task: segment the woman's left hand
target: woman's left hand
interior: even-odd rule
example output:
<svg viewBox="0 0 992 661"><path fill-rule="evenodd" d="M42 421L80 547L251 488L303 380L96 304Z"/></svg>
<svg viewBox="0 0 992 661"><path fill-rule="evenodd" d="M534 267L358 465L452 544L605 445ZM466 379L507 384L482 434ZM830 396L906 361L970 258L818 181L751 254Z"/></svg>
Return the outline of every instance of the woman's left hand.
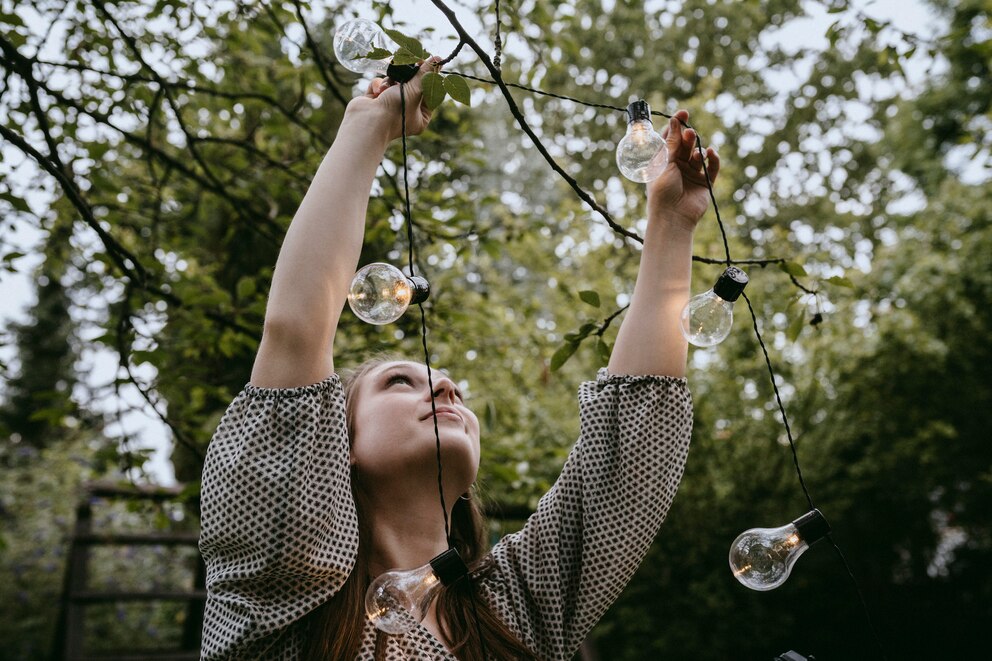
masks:
<svg viewBox="0 0 992 661"><path fill-rule="evenodd" d="M669 153L669 162L661 176L647 184L649 220L658 217L677 224L692 232L708 206L709 196L703 165L702 156L696 146L697 136L693 129L684 128L682 122L688 122L689 112L683 109L676 112L663 133ZM719 156L711 146L706 152L707 169L711 182L715 182L720 168Z"/></svg>
<svg viewBox="0 0 992 661"><path fill-rule="evenodd" d="M371 82L365 94L352 99L347 106L350 112L368 112L382 127L385 137L390 141L401 137L403 130L401 119L401 102L400 85L388 79L375 78ZM405 84L406 118L406 135L411 136L417 135L425 130L431 118L432 112L427 106L422 97L422 79L426 73L437 69L437 62L441 59L436 56L425 62L420 63L418 73Z"/></svg>

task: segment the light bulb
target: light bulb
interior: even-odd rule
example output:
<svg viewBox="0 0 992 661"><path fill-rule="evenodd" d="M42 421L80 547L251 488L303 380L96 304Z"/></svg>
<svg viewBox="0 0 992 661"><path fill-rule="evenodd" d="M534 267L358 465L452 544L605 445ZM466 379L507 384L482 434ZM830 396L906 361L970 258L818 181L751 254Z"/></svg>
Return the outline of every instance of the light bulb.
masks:
<svg viewBox="0 0 992 661"><path fill-rule="evenodd" d="M775 589L786 581L796 561L812 544L826 536L830 531L829 525L818 509L814 509L791 523L777 528L756 528L745 531L736 538L731 547L729 557L730 567L737 580L750 589L761 591Z"/></svg>
<svg viewBox="0 0 992 661"><path fill-rule="evenodd" d="M372 582L365 595L365 607L367 616L374 626L384 632L396 635L408 632L424 619L433 600L442 586L450 585L466 575L469 571L455 549L451 548L429 561L427 565L411 570L395 570L383 573Z"/></svg>
<svg viewBox="0 0 992 661"><path fill-rule="evenodd" d="M410 305L422 302L429 297L430 287L426 280L418 276L407 277L397 268L389 264L377 262L367 265L358 271L352 281L348 296L348 302L353 312L365 322L376 325L384 325L397 320Z"/></svg>
<svg viewBox="0 0 992 661"><path fill-rule="evenodd" d="M668 162L668 150L664 139L653 127L650 117L650 108L646 101L638 100L627 106L628 122L627 132L617 146L616 155L617 164L622 174L630 180L640 183L646 183L660 176Z"/></svg>
<svg viewBox="0 0 992 661"><path fill-rule="evenodd" d="M681 330L688 342L696 346L703 347L713 346L721 342L729 335L733 321L733 304L742 293L749 280L745 272L735 267L728 267L720 277L712 289L691 298L684 307L681 313Z"/></svg>
<svg viewBox="0 0 992 661"><path fill-rule="evenodd" d="M415 65L393 65L389 59L372 59L361 56L369 54L374 48L395 51L397 46L375 22L360 18L345 22L336 29L333 42L335 57L341 65L352 72L368 76L388 76L396 82L405 82L411 79L420 68Z"/></svg>

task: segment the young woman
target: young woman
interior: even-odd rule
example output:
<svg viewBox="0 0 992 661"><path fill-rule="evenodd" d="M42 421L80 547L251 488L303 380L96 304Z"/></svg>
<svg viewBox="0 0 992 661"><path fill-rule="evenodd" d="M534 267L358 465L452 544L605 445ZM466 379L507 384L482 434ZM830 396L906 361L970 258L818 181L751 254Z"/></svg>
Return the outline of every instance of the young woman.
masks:
<svg viewBox="0 0 992 661"><path fill-rule="evenodd" d="M343 378L335 372L332 356L333 337L360 254L369 189L388 143L401 135L399 87L375 79L365 94L350 101L336 138L290 226L275 269L262 340L249 384L232 402L210 445L203 473L201 550L206 561L208 594L202 646L203 658L328 659L525 659L568 660L635 571L670 506L682 474L692 423L691 401L684 378L687 347L679 328L679 312L689 296L692 237L709 200L693 131L681 128L689 113L680 110L668 128L669 165L662 176L648 185L648 225L635 289L607 368L579 388L581 434L557 481L523 529L485 551L483 528L469 490L477 475L480 451L479 424L453 381L440 372L432 373L452 539L473 575L445 589L420 627L399 637L379 633L364 616L363 597L370 580L387 569L415 569L448 548L439 509L431 394L424 364L400 360L373 360ZM421 133L431 116L421 102L420 79L428 65L406 87L408 135ZM720 170L717 154L707 151L711 177Z"/></svg>

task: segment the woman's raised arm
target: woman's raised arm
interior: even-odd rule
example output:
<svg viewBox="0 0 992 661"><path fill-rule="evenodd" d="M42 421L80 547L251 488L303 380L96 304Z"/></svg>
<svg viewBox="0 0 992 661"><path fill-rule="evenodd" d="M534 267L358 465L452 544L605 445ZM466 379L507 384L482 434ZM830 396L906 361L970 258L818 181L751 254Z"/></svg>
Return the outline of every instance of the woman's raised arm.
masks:
<svg viewBox="0 0 992 661"><path fill-rule="evenodd" d="M400 86L377 79L372 81L366 94L355 98L349 103L333 144L323 160L288 230L277 261L267 305L263 335L251 376L251 384L261 387L285 388L317 383L333 372L333 339L362 248L369 193L378 166L390 141L401 136ZM408 136L420 133L430 120L430 111L422 104L421 78L433 65L428 61L405 87Z"/></svg>
<svg viewBox="0 0 992 661"><path fill-rule="evenodd" d="M695 145L696 133L691 129L684 129L680 121L688 121L688 111L680 110L673 117L666 131L670 162L661 177L647 184L648 222L639 270L629 311L622 323L608 367L611 374L646 375L685 377L688 346L680 330L680 313L689 297L693 236L696 224L710 203L700 154ZM710 177L715 180L721 163L715 150L708 148L706 155Z"/></svg>

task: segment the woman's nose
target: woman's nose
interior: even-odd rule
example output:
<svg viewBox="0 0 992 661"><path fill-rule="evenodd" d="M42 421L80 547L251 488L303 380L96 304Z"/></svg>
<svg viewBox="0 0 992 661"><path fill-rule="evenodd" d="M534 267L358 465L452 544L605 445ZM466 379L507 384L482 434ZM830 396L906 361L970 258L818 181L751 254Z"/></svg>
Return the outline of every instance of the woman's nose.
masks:
<svg viewBox="0 0 992 661"><path fill-rule="evenodd" d="M455 401L457 392L456 387L452 380L445 376L435 378L433 383L434 389L433 395L435 399L445 399L451 401Z"/></svg>

